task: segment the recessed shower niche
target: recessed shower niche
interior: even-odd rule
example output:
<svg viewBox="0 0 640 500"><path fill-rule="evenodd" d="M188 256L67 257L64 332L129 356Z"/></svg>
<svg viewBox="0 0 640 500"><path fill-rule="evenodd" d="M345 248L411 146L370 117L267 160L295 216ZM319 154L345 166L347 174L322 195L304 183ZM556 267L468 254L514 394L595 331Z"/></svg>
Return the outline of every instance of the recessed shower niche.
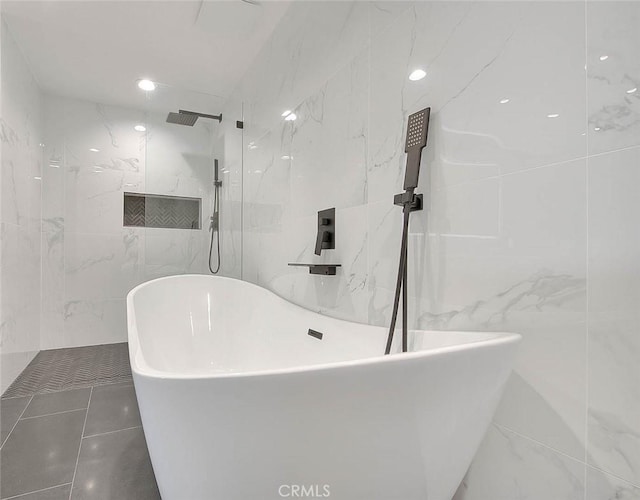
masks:
<svg viewBox="0 0 640 500"><path fill-rule="evenodd" d="M180 229L201 229L201 198L184 197L150 194L131 193L125 192L124 197L123 226Z"/></svg>

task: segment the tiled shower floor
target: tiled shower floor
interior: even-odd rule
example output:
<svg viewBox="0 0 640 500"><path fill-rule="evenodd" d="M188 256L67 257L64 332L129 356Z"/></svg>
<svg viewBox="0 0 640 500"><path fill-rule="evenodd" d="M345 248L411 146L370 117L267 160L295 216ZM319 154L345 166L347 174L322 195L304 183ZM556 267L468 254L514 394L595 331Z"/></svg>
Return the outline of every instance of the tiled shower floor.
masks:
<svg viewBox="0 0 640 500"><path fill-rule="evenodd" d="M131 377L126 344L42 351L1 397L0 499L28 500L70 500L92 499L143 500L160 498L148 454Z"/></svg>

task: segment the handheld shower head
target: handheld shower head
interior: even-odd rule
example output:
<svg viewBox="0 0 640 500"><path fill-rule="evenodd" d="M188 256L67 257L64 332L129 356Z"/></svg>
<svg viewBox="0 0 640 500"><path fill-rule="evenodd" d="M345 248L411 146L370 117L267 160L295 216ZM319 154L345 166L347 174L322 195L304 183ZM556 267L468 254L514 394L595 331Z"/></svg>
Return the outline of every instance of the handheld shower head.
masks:
<svg viewBox="0 0 640 500"><path fill-rule="evenodd" d="M214 159L214 186L221 186L223 181L219 180L219 161L218 159Z"/></svg>
<svg viewBox="0 0 640 500"><path fill-rule="evenodd" d="M430 108L428 107L409 116L408 121L405 151L407 154L407 160L404 183L404 190L417 188L422 150L426 146L430 112Z"/></svg>

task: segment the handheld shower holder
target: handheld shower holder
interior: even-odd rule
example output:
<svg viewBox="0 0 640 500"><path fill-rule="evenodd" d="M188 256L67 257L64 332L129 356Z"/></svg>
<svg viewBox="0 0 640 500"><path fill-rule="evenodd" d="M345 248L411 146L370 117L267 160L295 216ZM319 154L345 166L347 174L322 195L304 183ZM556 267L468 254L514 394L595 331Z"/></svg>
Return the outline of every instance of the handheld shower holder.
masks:
<svg viewBox="0 0 640 500"><path fill-rule="evenodd" d="M394 196L394 205L403 206L403 207L408 206L411 212L423 210L423 194L415 194L409 191L405 191L404 193L401 193Z"/></svg>

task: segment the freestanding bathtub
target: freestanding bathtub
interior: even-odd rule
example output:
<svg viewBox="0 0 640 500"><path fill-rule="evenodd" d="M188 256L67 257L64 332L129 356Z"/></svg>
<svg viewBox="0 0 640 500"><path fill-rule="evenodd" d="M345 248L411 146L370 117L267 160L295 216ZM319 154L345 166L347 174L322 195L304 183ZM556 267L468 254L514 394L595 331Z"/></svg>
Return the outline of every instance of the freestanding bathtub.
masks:
<svg viewBox="0 0 640 500"><path fill-rule="evenodd" d="M520 337L515 334L411 331L413 352L383 356L387 329L342 321L311 312L286 301L267 290L239 280L201 275L184 275L154 280L134 288L127 297L129 349L134 381L146 439L163 500L262 500L288 498L328 498L344 500L450 500L472 459L489 424L509 374L514 350Z"/></svg>

